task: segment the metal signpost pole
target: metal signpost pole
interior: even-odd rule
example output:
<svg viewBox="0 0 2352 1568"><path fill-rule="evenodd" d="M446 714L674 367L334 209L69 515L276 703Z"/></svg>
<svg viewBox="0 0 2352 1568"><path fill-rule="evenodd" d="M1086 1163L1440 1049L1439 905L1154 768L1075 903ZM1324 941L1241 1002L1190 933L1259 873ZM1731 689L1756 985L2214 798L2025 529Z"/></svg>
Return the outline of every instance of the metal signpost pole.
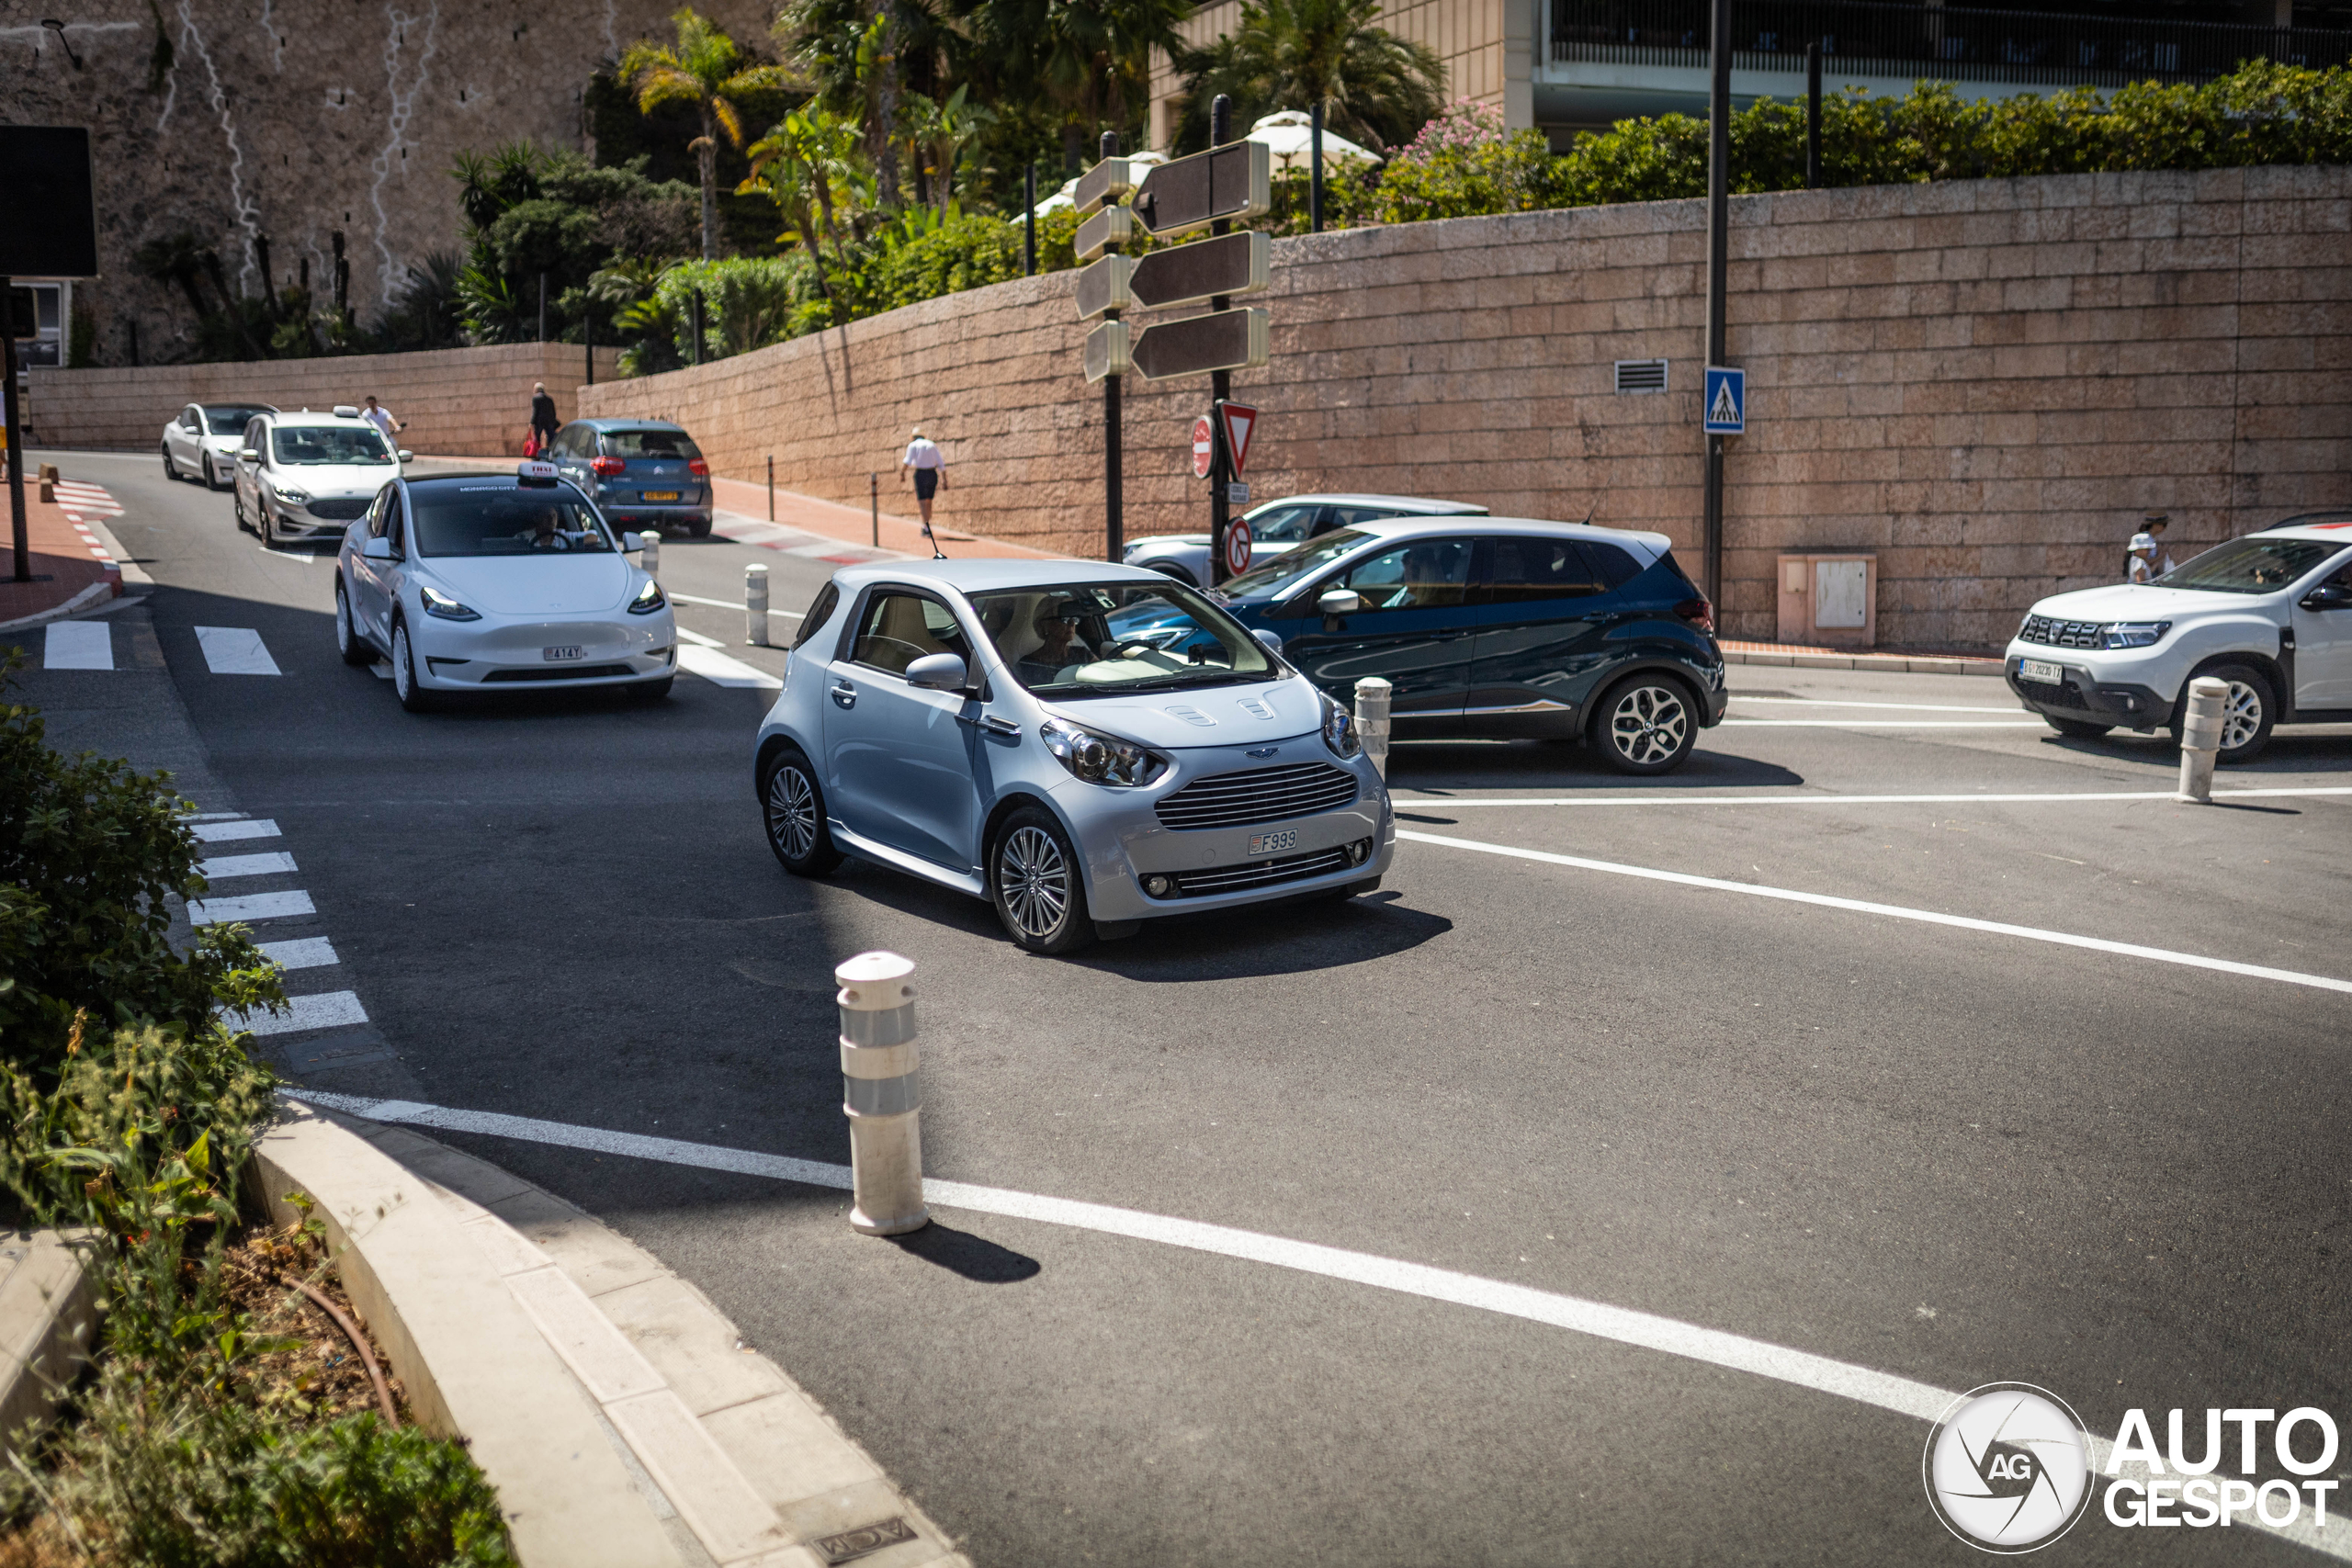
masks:
<svg viewBox="0 0 2352 1568"><path fill-rule="evenodd" d="M585 355L585 384L593 386L594 382L594 314L592 307L583 313L583 338Z"/></svg>
<svg viewBox="0 0 2352 1568"><path fill-rule="evenodd" d="M1323 228L1324 184L1323 152L1324 105L1319 97L1312 106L1310 113L1310 229L1312 232L1321 232Z"/></svg>
<svg viewBox="0 0 2352 1568"><path fill-rule="evenodd" d="M1216 409L1229 398L1231 389L1230 370L1219 369L1212 372L1211 544L1208 567L1212 585L1223 582L1228 575L1225 569L1226 536L1229 521L1228 489L1232 475L1222 424ZM1216 94L1211 105L1210 146L1223 146L1230 138L1231 100L1227 95ZM1220 294L1209 300L1212 311L1224 311L1230 307L1230 298ZM1230 222L1221 220L1211 224L1211 236L1223 236L1230 231Z"/></svg>
<svg viewBox="0 0 2352 1568"><path fill-rule="evenodd" d="M878 472L869 472L870 521L872 532L872 542L875 547L878 547Z"/></svg>
<svg viewBox="0 0 2352 1568"><path fill-rule="evenodd" d="M1706 315L1706 365L1718 367L1724 362L1727 278L1727 212L1729 147L1731 38L1730 0L1712 0L1708 262ZM1704 434L1706 447L1703 538L1703 585L1707 598L1720 609L1723 544L1724 436Z"/></svg>
<svg viewBox="0 0 2352 1568"><path fill-rule="evenodd" d="M0 277L0 373L5 375L6 451L12 534L13 580L21 582L33 581L29 567L28 524L23 480L24 456L21 429L17 353L16 290L11 278Z"/></svg>
<svg viewBox="0 0 2352 1568"><path fill-rule="evenodd" d="M1805 181L1807 189L1816 189L1822 186L1821 119L1823 73L1822 44L1816 40L1806 46L1807 98L1805 155L1806 169Z"/></svg>
<svg viewBox="0 0 2352 1568"><path fill-rule="evenodd" d="M1123 525L1122 375L1111 375L1104 377L1104 423L1106 507L1106 561L1119 563L1124 554ZM1117 133L1107 130L1101 135L1100 156L1105 161L1118 156ZM1117 322L1121 313L1114 309L1104 311L1104 320ZM1115 242L1107 248L1114 256L1122 249Z"/></svg>
<svg viewBox="0 0 2352 1568"><path fill-rule="evenodd" d="M775 508L774 458L769 454L766 457L766 476L768 515L767 519L772 525L775 519Z"/></svg>
<svg viewBox="0 0 2352 1568"><path fill-rule="evenodd" d="M1036 234L1035 213L1036 200L1035 163L1033 158L1027 164L1024 174L1025 208L1024 212L1024 276L1035 276L1036 271Z"/></svg>

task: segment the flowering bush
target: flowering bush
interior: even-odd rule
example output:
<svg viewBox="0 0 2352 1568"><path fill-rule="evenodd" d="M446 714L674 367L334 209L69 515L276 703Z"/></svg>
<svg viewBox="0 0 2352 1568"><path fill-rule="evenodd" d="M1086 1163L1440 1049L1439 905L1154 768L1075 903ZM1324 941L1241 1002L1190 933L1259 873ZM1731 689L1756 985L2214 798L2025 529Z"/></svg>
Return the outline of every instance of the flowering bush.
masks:
<svg viewBox="0 0 2352 1568"><path fill-rule="evenodd" d="M1351 183L1337 211L1342 220L1392 223L1525 210L1558 205L1554 158L1544 132L1532 130L1508 134L1499 107L1464 100L1453 104L1427 123L1418 136L1371 179Z"/></svg>

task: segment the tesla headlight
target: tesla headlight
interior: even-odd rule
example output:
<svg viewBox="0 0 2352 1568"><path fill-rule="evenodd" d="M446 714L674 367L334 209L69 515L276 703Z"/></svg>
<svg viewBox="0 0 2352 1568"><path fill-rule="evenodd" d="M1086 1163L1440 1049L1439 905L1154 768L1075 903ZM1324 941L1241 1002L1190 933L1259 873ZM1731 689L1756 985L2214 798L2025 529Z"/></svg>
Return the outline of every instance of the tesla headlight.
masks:
<svg viewBox="0 0 2352 1568"><path fill-rule="evenodd" d="M420 593L424 612L431 616L457 621L473 621L481 618L479 614L446 593L429 585L420 585Z"/></svg>
<svg viewBox="0 0 2352 1568"><path fill-rule="evenodd" d="M1167 761L1150 750L1128 741L1080 728L1058 718L1046 718L1038 731L1048 750L1076 777L1086 782L1112 786L1133 787L1148 784L1167 769Z"/></svg>
<svg viewBox="0 0 2352 1568"><path fill-rule="evenodd" d="M299 506L307 505L311 498L307 491L288 486L273 484L272 489L277 499L287 503Z"/></svg>
<svg viewBox="0 0 2352 1568"><path fill-rule="evenodd" d="M657 581L649 578L628 606L628 613L635 615L648 615L662 609L666 604L666 600Z"/></svg>
<svg viewBox="0 0 2352 1568"><path fill-rule="evenodd" d="M2169 621L2154 622L2128 622L2112 624L2105 629L2104 646L2109 649L2147 648L2158 642L2169 628Z"/></svg>
<svg viewBox="0 0 2352 1568"><path fill-rule="evenodd" d="M1320 695L1323 713L1321 734L1328 750L1341 759L1353 758L1361 750L1361 741L1351 715L1328 695Z"/></svg>

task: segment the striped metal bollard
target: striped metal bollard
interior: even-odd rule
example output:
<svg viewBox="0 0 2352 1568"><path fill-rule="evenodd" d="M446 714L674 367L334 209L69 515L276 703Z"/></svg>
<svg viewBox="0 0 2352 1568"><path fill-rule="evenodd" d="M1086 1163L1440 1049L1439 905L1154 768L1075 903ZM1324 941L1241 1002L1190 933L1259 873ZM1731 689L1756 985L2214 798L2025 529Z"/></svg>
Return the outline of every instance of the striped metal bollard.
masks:
<svg viewBox="0 0 2352 1568"><path fill-rule="evenodd" d="M2177 799L2211 804L2211 783L2223 728L2223 716L2228 696L2228 683L2214 677L2200 677L2191 681L2184 705L2179 780Z"/></svg>
<svg viewBox="0 0 2352 1568"><path fill-rule="evenodd" d="M1355 687L1355 723L1361 743L1385 781L1386 774L1391 729L1392 682L1380 677L1360 679Z"/></svg>
<svg viewBox="0 0 2352 1568"><path fill-rule="evenodd" d="M662 536L658 529L647 528L640 532L641 548L640 564L643 570L650 576L658 576L660 545Z"/></svg>
<svg viewBox="0 0 2352 1568"><path fill-rule="evenodd" d="M920 1229L930 1222L922 1193L918 1058L911 960L885 951L856 955L837 967L841 1059L844 1078L844 1110L850 1123L854 1200L849 1223L864 1235L894 1235Z"/></svg>
<svg viewBox="0 0 2352 1568"><path fill-rule="evenodd" d="M745 567L745 602L747 615L747 640L752 647L770 646L769 590L769 568L762 564L752 564Z"/></svg>

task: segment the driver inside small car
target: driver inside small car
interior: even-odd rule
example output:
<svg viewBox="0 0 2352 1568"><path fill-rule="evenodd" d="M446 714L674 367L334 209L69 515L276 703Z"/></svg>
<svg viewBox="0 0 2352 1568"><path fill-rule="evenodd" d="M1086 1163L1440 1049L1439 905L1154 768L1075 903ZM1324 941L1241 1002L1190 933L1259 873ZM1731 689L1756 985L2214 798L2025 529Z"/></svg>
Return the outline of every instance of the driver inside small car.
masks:
<svg viewBox="0 0 2352 1568"><path fill-rule="evenodd" d="M1041 644L1022 657L1016 673L1026 682L1052 682L1063 668L1073 661L1071 651L1077 634L1076 606L1064 603L1047 604L1038 612L1031 626Z"/></svg>

